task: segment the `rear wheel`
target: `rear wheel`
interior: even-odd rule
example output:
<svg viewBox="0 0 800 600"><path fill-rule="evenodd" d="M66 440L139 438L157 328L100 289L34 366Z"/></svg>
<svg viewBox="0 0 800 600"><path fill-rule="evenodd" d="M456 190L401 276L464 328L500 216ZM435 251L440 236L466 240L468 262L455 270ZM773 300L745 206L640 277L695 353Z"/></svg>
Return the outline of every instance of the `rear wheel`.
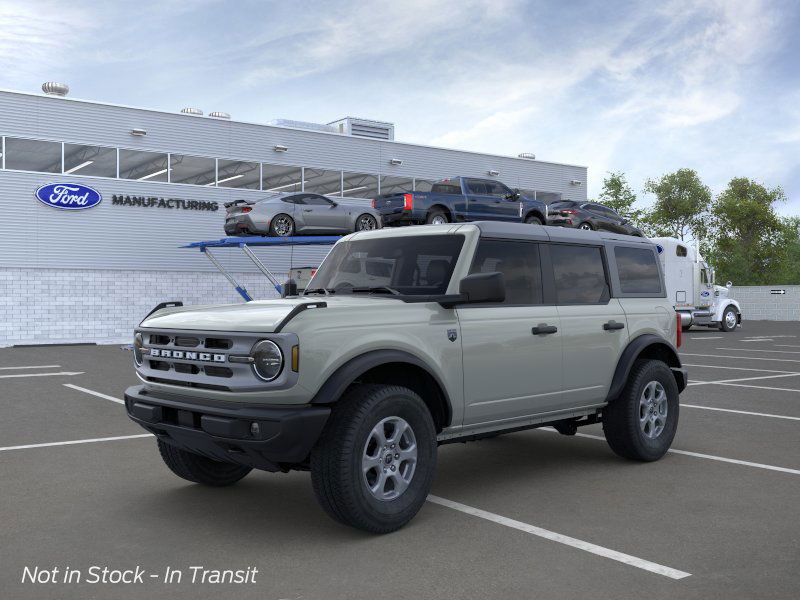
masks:
<svg viewBox="0 0 800 600"><path fill-rule="evenodd" d="M730 332L735 330L738 324L738 320L736 312L733 308L729 306L724 311L722 320L719 327L722 331L726 332Z"/></svg>
<svg viewBox="0 0 800 600"><path fill-rule="evenodd" d="M429 211L426 220L426 224L433 224L438 225L447 224L449 221L448 216L444 210L438 208L434 208Z"/></svg>
<svg viewBox="0 0 800 600"><path fill-rule="evenodd" d="M413 518L425 501L434 476L437 454L436 430L429 410L417 393L403 387L391 385L358 385L337 402L321 436L311 455L311 473L313 487L318 500L329 516L344 524L375 533L387 533L400 528Z"/></svg>
<svg viewBox="0 0 800 600"><path fill-rule="evenodd" d="M158 439L158 449L163 460L172 472L184 479L193 482L211 486L226 486L234 484L247 475L252 469L246 466L213 460L181 449Z"/></svg>
<svg viewBox="0 0 800 600"><path fill-rule="evenodd" d="M280 237L287 237L294 234L295 226L293 219L285 214L277 214L272 220L270 224L270 230L269 228L270 235Z"/></svg>
<svg viewBox="0 0 800 600"><path fill-rule="evenodd" d="M677 427L679 413L678 388L671 370L664 362L656 360L637 360L632 367L628 381L622 393L605 408L602 415L603 429L608 444L615 453L626 458L642 461L654 461L662 457L669 448L674 438Z"/></svg>
<svg viewBox="0 0 800 600"><path fill-rule="evenodd" d="M355 231L364 231L373 230L377 229L377 221L374 216L365 213L359 216L356 221L355 227Z"/></svg>
<svg viewBox="0 0 800 600"><path fill-rule="evenodd" d="M587 222L581 222L578 228L582 230L593 230L593 228L591 224Z"/></svg>
<svg viewBox="0 0 800 600"><path fill-rule="evenodd" d="M527 224L533 224L542 225L543 223L541 219L538 216L534 215L530 215L526 217L525 222Z"/></svg>

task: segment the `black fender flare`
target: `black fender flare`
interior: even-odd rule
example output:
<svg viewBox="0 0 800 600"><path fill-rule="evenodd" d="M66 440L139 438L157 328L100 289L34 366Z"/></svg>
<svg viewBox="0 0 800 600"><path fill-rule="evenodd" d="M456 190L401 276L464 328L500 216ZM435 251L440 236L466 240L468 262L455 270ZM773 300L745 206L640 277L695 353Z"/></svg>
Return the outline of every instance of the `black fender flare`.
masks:
<svg viewBox="0 0 800 600"><path fill-rule="evenodd" d="M671 343L663 338L652 334L643 334L630 341L623 352L617 364L606 401L609 402L617 398L623 390L634 363L645 350L652 348L666 360L674 375L680 392L684 390L688 382L686 371L682 367L677 351Z"/></svg>
<svg viewBox="0 0 800 600"><path fill-rule="evenodd" d="M528 209L526 213L524 214L523 221L527 219L527 218L531 216L535 216L540 219L543 225L546 225L547 221L545 217L543 212L537 207L533 207Z"/></svg>
<svg viewBox="0 0 800 600"><path fill-rule="evenodd" d="M337 401L351 384L359 377L371 369L385 364L396 363L407 363L422 369L437 385L442 395L445 406L445 424L450 425L452 418L452 404L446 387L441 380L428 366L426 362L411 353L400 350L379 350L362 354L351 359L339 367L323 384L311 400L311 404L331 404Z"/></svg>

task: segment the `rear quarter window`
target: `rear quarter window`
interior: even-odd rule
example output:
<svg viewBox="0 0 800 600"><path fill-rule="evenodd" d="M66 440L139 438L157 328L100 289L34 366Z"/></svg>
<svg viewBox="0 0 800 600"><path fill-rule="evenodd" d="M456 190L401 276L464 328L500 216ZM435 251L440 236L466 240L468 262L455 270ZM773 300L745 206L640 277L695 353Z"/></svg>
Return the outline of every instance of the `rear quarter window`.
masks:
<svg viewBox="0 0 800 600"><path fill-rule="evenodd" d="M662 291L661 286L661 281L655 253L650 248L638 248L617 246L614 252L621 289L622 293L639 294L649 294L660 295Z"/></svg>

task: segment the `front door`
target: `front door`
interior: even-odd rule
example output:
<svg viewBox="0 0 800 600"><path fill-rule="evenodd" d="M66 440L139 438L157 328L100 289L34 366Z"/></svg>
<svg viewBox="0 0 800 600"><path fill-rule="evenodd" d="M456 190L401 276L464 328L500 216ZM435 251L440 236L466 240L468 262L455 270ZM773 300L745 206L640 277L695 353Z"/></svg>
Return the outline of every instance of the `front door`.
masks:
<svg viewBox="0 0 800 600"><path fill-rule="evenodd" d="M306 231L330 232L344 230L346 217L345 212L337 203L325 197L314 194L308 194L304 200L304 204L297 207L301 212L302 218Z"/></svg>
<svg viewBox="0 0 800 600"><path fill-rule="evenodd" d="M553 244L548 247L551 259L558 312L561 323L564 360L562 408L577 408L605 402L618 361L629 339L626 316L618 299L610 297L610 289L603 249L599 246L568 244Z"/></svg>
<svg viewBox="0 0 800 600"><path fill-rule="evenodd" d="M547 412L560 405L562 378L562 348L561 325L556 307L543 305L542 282L539 243L529 242L481 239L471 272L502 272L505 280L506 296L504 303L461 306L457 309L462 338L465 406L464 425L503 424L512 427L526 417Z"/></svg>

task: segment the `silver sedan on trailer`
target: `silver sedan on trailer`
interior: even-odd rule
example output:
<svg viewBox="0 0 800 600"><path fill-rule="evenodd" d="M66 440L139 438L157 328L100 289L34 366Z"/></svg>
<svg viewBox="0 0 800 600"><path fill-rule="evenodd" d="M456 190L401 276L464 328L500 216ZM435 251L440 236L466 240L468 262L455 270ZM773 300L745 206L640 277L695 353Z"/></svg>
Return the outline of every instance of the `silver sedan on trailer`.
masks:
<svg viewBox="0 0 800 600"><path fill-rule="evenodd" d="M345 202L314 193L297 192L295 193L279 193L255 200L238 200L225 204L226 210L225 231L226 235L265 235L283 237L299 234L347 234L356 231L376 229L382 227L380 213L368 205Z"/></svg>

